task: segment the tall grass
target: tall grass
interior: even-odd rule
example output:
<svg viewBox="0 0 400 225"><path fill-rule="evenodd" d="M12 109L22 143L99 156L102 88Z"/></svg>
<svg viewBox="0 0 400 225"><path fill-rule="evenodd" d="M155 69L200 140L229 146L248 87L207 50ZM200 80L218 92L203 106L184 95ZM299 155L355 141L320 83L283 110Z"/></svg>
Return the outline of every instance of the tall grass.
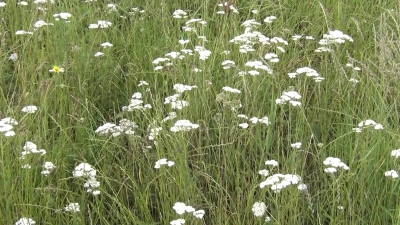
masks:
<svg viewBox="0 0 400 225"><path fill-rule="evenodd" d="M191 224L400 224L398 180L385 176L385 171L398 170L400 166L390 151L400 148L398 72L400 7L395 1L376 1L372 4L353 1L237 1L233 5L239 12L218 6L218 2L201 0L185 1L115 1L117 11L112 11L105 1L86 2L76 0L36 3L31 0L26 7L9 1L0 10L0 104L0 119L12 116L19 124L14 126L15 136L0 135L0 224L15 224L22 217L32 218L38 224L167 224L182 217ZM271 43L267 45L254 44L255 52L239 53L240 45L229 41L245 32L244 22L252 19L262 24L253 30L270 37L282 37L289 45ZM259 186L266 178L258 173L267 168L271 174L297 174L308 189L301 191L293 184L279 191ZM182 59L171 59L172 65L156 71L154 60L184 48L194 50L198 45L212 52L204 61L197 52ZM101 135L95 130L107 123L118 124L121 118L136 122L135 135ZM355 41L330 45L332 52L315 52L323 35L338 29ZM83 186L91 176L74 176L77 165L88 162L96 172L95 179L100 182L99 195L95 195ZM175 84L194 85L198 87L180 94L179 100L187 101L190 105L180 110L172 109L171 104L164 104L166 98L176 93ZM238 76L238 72L252 70L244 64L256 60L266 63L273 69L273 75L259 69L259 76ZM301 96L301 106L275 104L282 93L290 90L297 91ZM349 167L331 175L325 171L324 159L337 156ZM189 212L179 216L173 207L179 201L206 212L201 220ZM287 74L303 67L315 69L324 80L317 82L303 74L291 79ZM133 94L142 93L143 106L150 103L151 109L121 110L129 105ZM35 143L38 149L46 149L46 155L30 154L21 160L22 149L28 141ZM178 119L198 124L198 129L176 132L170 130ZM359 133L352 129L367 118L383 125L383 130L366 127ZM201 18L207 25L195 24L195 32L184 32L187 20ZM264 202L267 207L264 216L256 217L252 210L255 202ZM268 117L268 124L253 124L238 114L256 118ZM100 20L110 21L112 25L106 28L88 29L89 25ZM47 177L41 174L44 162L52 162L56 166ZM188 12L188 18L178 19L171 17L177 8ZM53 15L61 12L72 13L68 23L63 19L56 21ZM273 64L263 57L268 53L277 53L280 61ZM154 163L163 158L173 161L174 165L163 165L157 170ZM75 213L64 209L70 203L79 203L80 211ZM30 115L22 112L22 107L35 105L39 109ZM34 23L40 20L55 24L34 29ZM221 64L227 60L235 61L235 67L225 70ZM277 167L265 165L265 160L275 160L280 163ZM240 94L223 91L226 86L241 90ZM163 122L172 110L177 113L177 118ZM48 72L55 66L63 67L64 73ZM153 140L150 129L162 127ZM262 22L266 16L278 17L271 23ZM32 35L15 35L18 30L31 31ZM350 62L362 70L355 70L345 65ZM114 45L109 48L100 47L105 41ZM301 148L291 147L296 142L302 142ZM291 39L295 34L304 36L299 40ZM105 56L95 57L95 52L103 52ZM182 46L178 40L190 40ZM286 52L280 52L276 46L282 46ZM9 59L16 52L18 60ZM150 85L137 85L144 80ZM246 122L250 126L245 129L241 127ZM314 40L304 39L307 34ZM228 13L217 14L221 9ZM206 42L198 36L206 36ZM22 168L27 163L31 168Z"/></svg>

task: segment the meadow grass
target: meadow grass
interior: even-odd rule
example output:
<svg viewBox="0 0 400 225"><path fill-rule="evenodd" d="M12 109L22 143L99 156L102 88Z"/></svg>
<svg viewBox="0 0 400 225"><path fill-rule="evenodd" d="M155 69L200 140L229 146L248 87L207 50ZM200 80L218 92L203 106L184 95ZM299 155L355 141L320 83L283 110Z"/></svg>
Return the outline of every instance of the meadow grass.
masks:
<svg viewBox="0 0 400 225"><path fill-rule="evenodd" d="M236 1L231 7L218 5L218 1L192 0L116 1L112 3L103 1L51 0L45 1L28 1L26 5L9 1L0 3L0 101L1 105L0 118L0 224L73 224L184 224L212 224L400 224L400 214L397 173L399 152L399 87L400 5L394 1L376 1L372 4L358 1L330 0ZM56 20L54 14L68 12L72 17ZM344 32L332 39L325 35L336 30ZM178 8L187 13L180 18L172 17ZM323 38L345 43L318 44ZM267 53L277 53L278 62L265 57ZM327 47L330 52L315 52L320 47ZM101 47L104 42L112 43L112 47ZM52 24L39 26L37 20ZM37 110L30 111L26 106L36 106ZM17 35L20 30L33 33ZM263 20L274 15L270 23ZM55 167L43 168L51 162ZM95 57L99 51L105 55ZM308 74L300 74L301 68ZM230 41L241 37L241 41Z"/></svg>

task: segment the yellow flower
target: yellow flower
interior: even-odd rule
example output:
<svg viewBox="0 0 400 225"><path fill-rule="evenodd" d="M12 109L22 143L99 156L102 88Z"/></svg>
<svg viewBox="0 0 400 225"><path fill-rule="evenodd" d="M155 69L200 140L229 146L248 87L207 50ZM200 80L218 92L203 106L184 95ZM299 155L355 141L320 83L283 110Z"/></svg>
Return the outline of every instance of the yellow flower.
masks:
<svg viewBox="0 0 400 225"><path fill-rule="evenodd" d="M52 69L49 70L49 72L54 73L63 73L64 72L64 68L59 67L61 66L54 65Z"/></svg>

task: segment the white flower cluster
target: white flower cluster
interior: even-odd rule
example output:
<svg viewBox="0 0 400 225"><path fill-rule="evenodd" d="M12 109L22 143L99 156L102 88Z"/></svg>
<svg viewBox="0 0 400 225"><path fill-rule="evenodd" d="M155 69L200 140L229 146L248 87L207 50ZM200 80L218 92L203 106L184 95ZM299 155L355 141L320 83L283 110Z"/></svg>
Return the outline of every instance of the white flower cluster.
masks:
<svg viewBox="0 0 400 225"><path fill-rule="evenodd" d="M64 209L67 213L68 211L72 212L77 213L75 212L80 212L80 205L77 203L70 203L65 207L64 208Z"/></svg>
<svg viewBox="0 0 400 225"><path fill-rule="evenodd" d="M154 141L156 136L160 133L160 130L161 132L163 128L161 127L158 127L154 128L150 128L149 131L148 140L153 141Z"/></svg>
<svg viewBox="0 0 400 225"><path fill-rule="evenodd" d="M137 92L133 94L131 98L130 103L128 106L123 106L122 109L124 111L128 111L130 112L136 110L145 110L150 109L153 107L149 104L147 104L143 105L142 94L139 92Z"/></svg>
<svg viewBox="0 0 400 225"><path fill-rule="evenodd" d="M37 111L37 107L33 105L29 105L31 106L27 106L23 107L21 111L28 114L32 114L36 112Z"/></svg>
<svg viewBox="0 0 400 225"><path fill-rule="evenodd" d="M43 176L47 176L57 167L51 162L45 162L43 166L43 171L42 169L41 174L45 175Z"/></svg>
<svg viewBox="0 0 400 225"><path fill-rule="evenodd" d="M65 12L60 12L62 13L54 14L53 16L57 22L58 20L59 22L60 18L66 20L67 23L70 22L69 19L70 18L73 16L69 13Z"/></svg>
<svg viewBox="0 0 400 225"><path fill-rule="evenodd" d="M195 89L198 87L194 85L194 86L187 85L181 84L174 84L173 89L178 93L182 93L186 91L191 91L189 90Z"/></svg>
<svg viewBox="0 0 400 225"><path fill-rule="evenodd" d="M350 36L345 34L341 31L337 30L332 30L334 31L329 31L328 34L324 34L322 39L318 43L322 46L315 50L315 52L330 52L334 51L329 47L329 45L334 44L341 44L346 42L347 41L353 42L353 40Z"/></svg>
<svg viewBox="0 0 400 225"><path fill-rule="evenodd" d="M270 125L271 124L268 117L266 116L265 116L261 118L253 117L249 119L248 116L247 116L243 114L240 114L236 116L247 120L251 123L253 124L262 123L266 125ZM244 129L248 128L249 126L249 124L247 123L242 123L238 126Z"/></svg>
<svg viewBox="0 0 400 225"><path fill-rule="evenodd" d="M17 60L18 60L18 54L16 53L12 53L9 57L8 59L14 62Z"/></svg>
<svg viewBox="0 0 400 225"><path fill-rule="evenodd" d="M199 55L199 59L201 60L205 60L209 58L209 56L213 53L209 50L208 50L202 46L195 46L195 49L194 49Z"/></svg>
<svg viewBox="0 0 400 225"><path fill-rule="evenodd" d="M223 3L219 3L218 6L219 7L223 9L218 11L217 10L217 14L221 14L222 15L227 13L230 12L237 14L240 12L235 8L233 4L229 3L227 2L229 1L227 1Z"/></svg>
<svg viewBox="0 0 400 225"><path fill-rule="evenodd" d="M161 168L162 165L168 165L166 166L171 167L176 164L175 163L175 162L167 160L166 158L163 158L155 162L155 164L154 168L157 169Z"/></svg>
<svg viewBox="0 0 400 225"><path fill-rule="evenodd" d="M111 135L115 137L122 135L120 134L134 135L135 131L134 130L138 127L136 123L127 119L120 119L118 127L116 124L112 123L106 123L103 125L97 128L95 132L96 133L100 135L107 136Z"/></svg>
<svg viewBox="0 0 400 225"><path fill-rule="evenodd" d="M301 180L301 177L297 175L291 174L281 174L277 173L279 174L273 174L273 175L266 178L266 180L260 183L260 188L264 188L268 186L270 186L270 189L276 193L289 186L294 185L300 184Z"/></svg>
<svg viewBox="0 0 400 225"><path fill-rule="evenodd" d="M189 106L189 102L188 102L184 100L180 100L180 96L181 97L183 92L192 90L193 89L197 88L197 86L192 86L180 84L174 84L173 88L176 92L176 94L169 96L165 98L164 104L170 104L172 109L176 109L180 110L184 108Z"/></svg>
<svg viewBox="0 0 400 225"><path fill-rule="evenodd" d="M327 157L323 162L324 165L328 167L323 170L327 173L328 173L332 174L337 172L338 171L337 169L341 168L345 170L349 170L350 169L345 163L341 161L341 159L333 157Z"/></svg>
<svg viewBox="0 0 400 225"><path fill-rule="evenodd" d="M173 14L173 18L178 18L178 19L182 18L186 18L188 17L186 12L185 11L181 9L176 9L178 10L175 10Z"/></svg>
<svg viewBox="0 0 400 225"><path fill-rule="evenodd" d="M183 31L188 32L196 32L196 27L195 29L196 24L201 24L199 25L206 26L207 24L207 22L201 19L192 19L188 20L185 24L187 26L183 26L182 29Z"/></svg>
<svg viewBox="0 0 400 225"><path fill-rule="evenodd" d="M277 49L283 52L285 52L284 48L280 44L284 45L288 45L288 42L282 38L276 37L269 38L259 32L254 30L262 24L258 22L254 19L243 21L242 26L246 27L244 33L238 36L237 36L230 40L231 43L239 44L239 53L247 53L257 51L253 48L257 44L265 45L278 44ZM265 22L268 23L272 22L272 16L266 18ZM273 57L268 59L277 62L277 59L271 59L277 57ZM266 55L267 59L268 58L274 55Z"/></svg>
<svg viewBox="0 0 400 225"><path fill-rule="evenodd" d="M192 123L188 120L177 120L174 125L170 129L170 131L174 132L185 131L190 131L190 130L199 128L199 126L198 124L194 124Z"/></svg>
<svg viewBox="0 0 400 225"><path fill-rule="evenodd" d="M174 94L174 95L166 97L164 103L165 104L170 104L172 109L176 109L180 110L188 106L189 106L189 102L188 102L184 100L180 100L178 99L182 96L179 94Z"/></svg>
<svg viewBox="0 0 400 225"><path fill-rule="evenodd" d="M254 216L259 217L260 217L264 216L267 208L265 203L263 202L255 202L252 207L252 211L254 215Z"/></svg>
<svg viewBox="0 0 400 225"><path fill-rule="evenodd" d="M169 112L167 116L161 121L163 122L167 122L165 121L171 120L177 117L177 113L175 112Z"/></svg>
<svg viewBox="0 0 400 225"><path fill-rule="evenodd" d="M395 170L389 170L391 171L387 171L383 174L387 177L390 177L394 179L397 179L399 176L397 171ZM400 156L400 149L396 149L391 151L391 156L395 158L396 159L398 159Z"/></svg>
<svg viewBox="0 0 400 225"><path fill-rule="evenodd" d="M299 149L302 147L302 143L301 142L297 142L292 144L291 143L291 147Z"/></svg>
<svg viewBox="0 0 400 225"><path fill-rule="evenodd" d="M301 104L301 102L296 100L302 99L301 98L301 96L298 92L294 91L284 91L280 98L279 98L275 100L276 104L286 104L288 102L293 106L300 106Z"/></svg>
<svg viewBox="0 0 400 225"><path fill-rule="evenodd" d="M98 190L100 186L100 183L96 178L97 171L89 164L87 163L81 163L77 166L76 166L73 172L73 176L77 178L78 178L82 177L87 179L84 185L85 188L87 188L87 192L92 194L94 195L98 195L100 194L100 190Z"/></svg>
<svg viewBox="0 0 400 225"><path fill-rule="evenodd" d="M102 20L100 20L96 23L98 24L91 24L89 25L89 29L107 28L111 26L112 24L111 22Z"/></svg>
<svg viewBox="0 0 400 225"><path fill-rule="evenodd" d="M17 126L18 124L18 123L15 119L8 117L0 120L0 132L4 134L3 135L7 137L14 136L15 134L16 133L12 130L16 124Z"/></svg>
<svg viewBox="0 0 400 225"><path fill-rule="evenodd" d="M38 20L40 21L35 22L34 27L35 29L34 30L43 26L51 26L55 24L51 23L48 23L42 20Z"/></svg>
<svg viewBox="0 0 400 225"><path fill-rule="evenodd" d="M279 62L280 61L277 54L273 53L268 53L263 57L270 62L275 63Z"/></svg>
<svg viewBox="0 0 400 225"><path fill-rule="evenodd" d="M31 218L23 217L24 218L20 218L15 224L16 225L33 225L37 223Z"/></svg>
<svg viewBox="0 0 400 225"><path fill-rule="evenodd" d="M255 61L250 61L246 62L245 66L250 67L255 69L257 70L251 70L247 72L247 74L254 75L258 75L259 73L258 69L259 70L265 71L269 74L273 74L273 70L267 65L260 61L254 60ZM241 72L239 75L243 75Z"/></svg>
<svg viewBox="0 0 400 225"><path fill-rule="evenodd" d="M177 214L182 215L186 213L190 213L195 217L199 219L201 219L204 217L205 213L205 211L201 209L200 210L196 210L194 207L186 205L185 203L180 202L176 202L173 207L173 208ZM171 225L177 225L184 224L186 220L182 219L178 219L170 222Z"/></svg>
<svg viewBox="0 0 400 225"><path fill-rule="evenodd" d="M32 142L28 142L30 141L26 142L23 148L23 150L21 154L20 160L24 160L25 159L27 155L32 154L37 154L44 155L46 154L46 150L42 149L37 150L37 145Z"/></svg>
<svg viewBox="0 0 400 225"><path fill-rule="evenodd" d="M321 77L316 70L312 69L308 67L303 67L298 69L297 68L296 72L288 73L290 79L291 78L296 78L296 76L305 73L307 77L311 77L313 78L315 82L320 82L326 78Z"/></svg>
<svg viewBox="0 0 400 225"><path fill-rule="evenodd" d="M283 189L289 186L294 185L298 185L298 190L303 190L308 189L306 185L301 183L302 180L300 176L292 174L280 174L278 173L271 176L269 176L269 170L263 169L258 172L261 176L267 177L266 180L260 183L260 188L264 188L268 186L270 187L270 189L276 193L278 193ZM275 167L277 167L279 163L275 160L267 160L264 165Z"/></svg>
<svg viewBox="0 0 400 225"><path fill-rule="evenodd" d="M229 68L234 68L235 66L235 62L231 60L226 60L222 62L221 65L222 65L224 70L231 69Z"/></svg>
<svg viewBox="0 0 400 225"><path fill-rule="evenodd" d="M361 121L358 125L358 127L351 129L354 131L358 133L362 132L365 128L373 127L373 129L378 130L384 129L382 125L378 123L373 120L369 119L368 119L364 121Z"/></svg>
<svg viewBox="0 0 400 225"><path fill-rule="evenodd" d="M240 90L226 86L222 88L223 91L231 93L239 94L242 92Z"/></svg>

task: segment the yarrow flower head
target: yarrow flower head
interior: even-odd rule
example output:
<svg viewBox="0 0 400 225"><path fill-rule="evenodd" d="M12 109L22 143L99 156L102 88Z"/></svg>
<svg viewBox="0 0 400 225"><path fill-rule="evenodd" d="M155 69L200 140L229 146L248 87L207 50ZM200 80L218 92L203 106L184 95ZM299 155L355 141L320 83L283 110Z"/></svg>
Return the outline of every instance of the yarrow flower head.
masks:
<svg viewBox="0 0 400 225"><path fill-rule="evenodd" d="M98 195L100 194L100 190L98 190L100 186L100 182L96 180L96 176L97 172L90 164L86 163L81 163L77 166L76 166L73 172L73 176L77 178L85 178L87 179L84 185L85 188L87 188L87 192L89 192L93 194L94 195Z"/></svg>
<svg viewBox="0 0 400 225"><path fill-rule="evenodd" d="M301 102L296 100L302 99L301 98L301 96L298 92L294 91L284 91L280 98L279 98L275 100L276 104L286 104L288 102L293 106L300 106L301 104Z"/></svg>
<svg viewBox="0 0 400 225"><path fill-rule="evenodd" d="M279 174L273 174L272 176L266 177L268 178L264 181L260 183L260 188L263 188L269 186L272 191L276 192L276 193L289 186L294 185L300 184L301 180L302 180L300 176L293 174L281 174L277 173Z"/></svg>
<svg viewBox="0 0 400 225"><path fill-rule="evenodd" d="M33 225L37 223L31 218L23 217L24 218L20 218L15 224L16 225Z"/></svg>
<svg viewBox="0 0 400 225"><path fill-rule="evenodd" d="M57 167L51 162L45 162L43 166L43 171L41 171L41 174L45 175L43 176L47 176Z"/></svg>
<svg viewBox="0 0 400 225"><path fill-rule="evenodd" d="M17 126L18 124L18 122L14 119L10 117L7 117L0 120L0 133L4 133L2 134L7 137L14 136L15 134L16 133L12 130L16 124Z"/></svg>
<svg viewBox="0 0 400 225"><path fill-rule="evenodd" d="M391 156L396 158L396 159L400 157L400 149L395 149L397 150L392 150L391 152Z"/></svg>
<svg viewBox="0 0 400 225"><path fill-rule="evenodd" d="M21 111L25 113L31 114L36 112L37 111L37 107L33 105L29 106L27 106L23 107Z"/></svg>
<svg viewBox="0 0 400 225"><path fill-rule="evenodd" d="M89 25L89 29L96 29L101 28L101 29L110 27L112 24L111 22L107 21L100 20L96 23L98 24L91 24Z"/></svg>
<svg viewBox="0 0 400 225"><path fill-rule="evenodd" d="M365 128L373 127L373 129L378 130L384 129L382 125L383 124L378 123L373 120L369 119L362 121L358 124L358 127L351 129L354 131L358 133L362 132Z"/></svg>
<svg viewBox="0 0 400 225"><path fill-rule="evenodd" d="M398 178L399 176L397 172L398 171L392 170L388 171L387 171L383 174L387 177L390 177L394 179Z"/></svg>
<svg viewBox="0 0 400 225"><path fill-rule="evenodd" d="M200 128L198 124L194 124L192 123L188 120L179 120L175 122L174 126L169 129L173 132L186 131L188 131L194 129Z"/></svg>
<svg viewBox="0 0 400 225"><path fill-rule="evenodd" d="M79 203L71 203L65 207L64 206L64 210L68 212L68 211L73 212L75 213L80 212L80 207Z"/></svg>
<svg viewBox="0 0 400 225"><path fill-rule="evenodd" d="M259 217L260 217L264 216L267 208L264 202L255 202L252 207L252 211L254 215L254 216Z"/></svg>
<svg viewBox="0 0 400 225"><path fill-rule="evenodd" d="M175 163L175 162L167 160L166 158L163 158L155 162L155 164L154 168L157 169L161 168L162 165L168 165L166 166L171 167L176 164Z"/></svg>
<svg viewBox="0 0 400 225"><path fill-rule="evenodd" d="M342 168L340 169L348 170L350 169L347 165L338 158L332 157L327 157L323 162L324 165L329 167L323 170L327 173L331 173L329 174L336 173L337 171L337 169Z"/></svg>
<svg viewBox="0 0 400 225"><path fill-rule="evenodd" d="M197 210L193 207L181 202L176 202L173 207L173 208L177 214L182 215L186 213L191 213L195 218L199 219L203 219L204 215L205 215L205 211L201 209L199 210ZM183 224L186 222L182 219L178 219L178 220L171 221L170 224Z"/></svg>

